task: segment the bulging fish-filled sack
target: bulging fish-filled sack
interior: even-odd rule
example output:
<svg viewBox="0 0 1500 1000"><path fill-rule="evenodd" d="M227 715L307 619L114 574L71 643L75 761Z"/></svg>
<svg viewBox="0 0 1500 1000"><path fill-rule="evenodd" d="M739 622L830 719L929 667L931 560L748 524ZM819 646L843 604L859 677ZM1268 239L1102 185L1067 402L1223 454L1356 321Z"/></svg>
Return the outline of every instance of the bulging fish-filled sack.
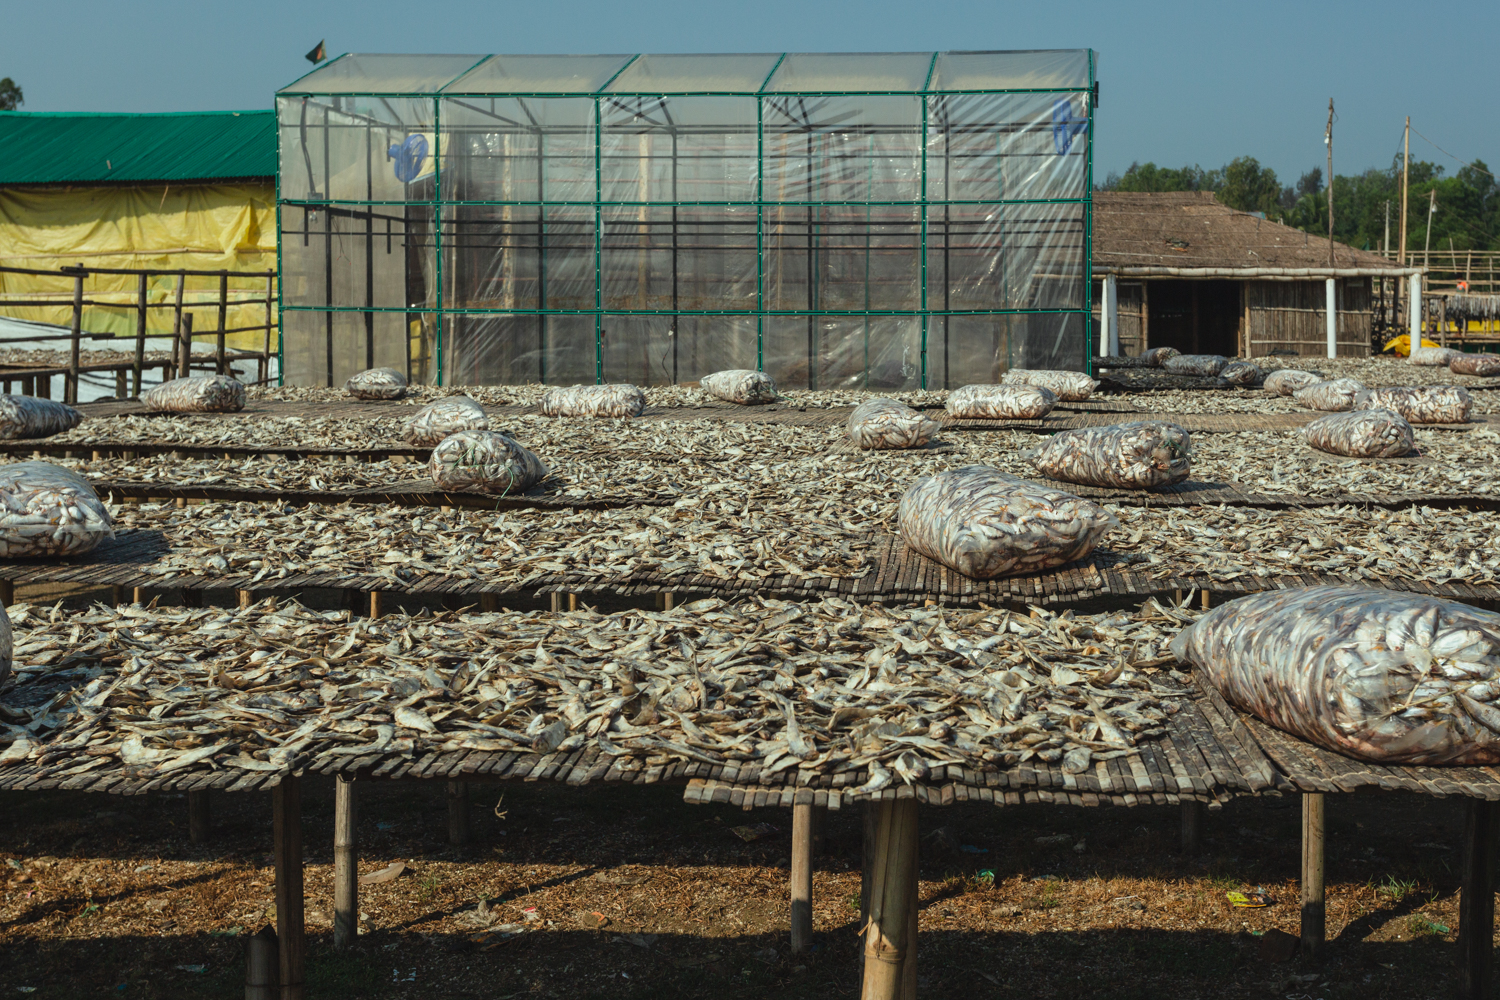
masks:
<svg viewBox="0 0 1500 1000"><path fill-rule="evenodd" d="M406 395L408 381L405 374L393 368L384 367L365 370L355 374L346 381L345 390L356 399L367 400L399 400Z"/></svg>
<svg viewBox="0 0 1500 1000"><path fill-rule="evenodd" d="M1085 485L1124 489L1153 489L1179 482L1190 476L1191 442L1188 432L1178 425L1161 421L1139 421L1122 424L1061 432L1053 436L1042 446L1027 456L1039 472L1053 479Z"/></svg>
<svg viewBox="0 0 1500 1000"><path fill-rule="evenodd" d="M1055 394L1059 401L1072 402L1087 400L1099 383L1084 373L1071 371L1010 369L1001 376L1001 383L1007 385L1030 385L1048 389Z"/></svg>
<svg viewBox="0 0 1500 1000"><path fill-rule="evenodd" d="M1487 377L1500 376L1500 355L1492 354L1477 354L1461 353L1452 358L1449 363L1449 368L1452 373Z"/></svg>
<svg viewBox="0 0 1500 1000"><path fill-rule="evenodd" d="M1412 424L1463 423L1468 422L1473 400L1466 388L1449 386L1431 387L1384 387L1371 390L1369 396L1358 404L1356 408L1381 408L1396 412Z"/></svg>
<svg viewBox="0 0 1500 1000"><path fill-rule="evenodd" d="M70 406L49 399L6 394L0 396L0 439L7 440L41 438L64 432L71 429L84 419L82 413Z"/></svg>
<svg viewBox="0 0 1500 1000"><path fill-rule="evenodd" d="M1484 765L1500 763L1500 615L1455 602L1404 592L1343 585L1272 590L1233 600L1212 611L1174 638L1169 649L1181 661L1190 662L1231 704L1280 729L1328 749L1373 762L1422 765Z"/></svg>
<svg viewBox="0 0 1500 1000"><path fill-rule="evenodd" d="M853 410L847 422L847 433L852 444L863 449L905 449L922 447L935 437L941 428L940 423L896 400L885 398L875 398L862 403Z"/></svg>
<svg viewBox="0 0 1500 1000"><path fill-rule="evenodd" d="M436 487L445 490L509 495L524 492L550 474L548 468L538 457L505 434L486 430L467 430L450 434L434 447L429 460L429 472Z"/></svg>
<svg viewBox="0 0 1500 1000"><path fill-rule="evenodd" d="M1219 355L1181 354L1165 360L1162 365L1164 371L1173 374L1209 377L1217 376L1229 362L1228 358Z"/></svg>
<svg viewBox="0 0 1500 1000"><path fill-rule="evenodd" d="M946 411L951 417L971 419L1039 419L1047 415L1058 401L1055 393L1045 387L1030 385L1009 385L977 384L964 386L949 393L946 403Z"/></svg>
<svg viewBox="0 0 1500 1000"><path fill-rule="evenodd" d="M1303 428L1304 439L1313 448L1336 455L1361 458L1386 458L1407 455L1414 447L1414 432L1411 424L1397 413L1384 409L1362 409L1348 412L1335 413L1316 419Z"/></svg>
<svg viewBox="0 0 1500 1000"><path fill-rule="evenodd" d="M402 438L416 447L433 447L451 434L467 430L489 430L489 421L484 409L473 399L465 395L455 395L439 399L423 407L403 423Z"/></svg>
<svg viewBox="0 0 1500 1000"><path fill-rule="evenodd" d="M1291 396L1298 390L1315 385L1325 380L1324 376L1314 372L1291 369L1281 369L1266 375L1263 384L1263 390L1283 396Z"/></svg>
<svg viewBox="0 0 1500 1000"><path fill-rule="evenodd" d="M168 412L236 412L244 408L246 398L245 385L227 376L214 375L179 378L151 388L140 395L140 402L150 410Z"/></svg>
<svg viewBox="0 0 1500 1000"><path fill-rule="evenodd" d="M1322 381L1293 391L1292 398L1297 404L1308 408L1326 411L1346 411L1351 410L1368 398L1370 390L1357 380L1345 378Z"/></svg>
<svg viewBox="0 0 1500 1000"><path fill-rule="evenodd" d="M1451 348L1418 346L1411 349L1409 357L1409 362L1414 365L1423 366L1449 366L1453 357L1462 353Z"/></svg>
<svg viewBox="0 0 1500 1000"><path fill-rule="evenodd" d="M703 376L699 381L700 388L714 397L730 402L745 405L769 403L779 399L775 381L764 372L751 370L726 370Z"/></svg>
<svg viewBox="0 0 1500 1000"><path fill-rule="evenodd" d="M1250 362L1241 360L1235 360L1227 363L1218 371L1218 376L1231 384L1240 385L1249 385L1264 380L1264 372L1256 365Z"/></svg>
<svg viewBox="0 0 1500 1000"><path fill-rule="evenodd" d="M1100 504L977 464L920 479L905 492L899 507L899 529L906 546L970 578L983 579L1044 570L1087 556L1105 533L1119 523Z"/></svg>
<svg viewBox="0 0 1500 1000"><path fill-rule="evenodd" d="M1178 349L1171 347L1156 347L1143 352L1141 357L1147 364L1158 367L1162 366L1167 359L1178 356L1182 353Z"/></svg>
<svg viewBox="0 0 1500 1000"><path fill-rule="evenodd" d="M78 555L92 551L102 539L115 537L111 517L92 486L77 472L43 461L28 461L0 466L0 558L13 559Z"/></svg>
<svg viewBox="0 0 1500 1000"><path fill-rule="evenodd" d="M543 396L540 407L543 415L550 416L622 418L640 416L646 405L645 396L639 388L630 384L608 384L604 385L580 385L550 390Z"/></svg>

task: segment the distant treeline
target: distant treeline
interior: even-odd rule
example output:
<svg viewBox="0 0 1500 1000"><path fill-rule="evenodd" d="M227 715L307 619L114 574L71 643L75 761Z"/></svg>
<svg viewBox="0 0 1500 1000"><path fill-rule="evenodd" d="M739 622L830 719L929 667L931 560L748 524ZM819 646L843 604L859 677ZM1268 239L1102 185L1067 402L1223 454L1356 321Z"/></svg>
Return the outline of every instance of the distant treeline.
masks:
<svg viewBox="0 0 1500 1000"><path fill-rule="evenodd" d="M1128 192L1212 191L1227 206L1243 211L1262 212L1269 219L1319 235L1327 234L1327 202L1323 170L1316 167L1300 176L1294 186L1283 186L1272 169L1261 166L1255 158L1243 155L1221 168L1208 170L1195 165L1178 169L1159 167L1153 163L1134 163L1124 174L1110 173L1098 190ZM1441 165L1413 160L1410 166L1407 251L1423 251L1431 191L1436 191L1436 209L1432 217L1431 246L1433 250L1500 249L1500 187L1484 163L1477 160L1448 177ZM1398 159L1389 169L1369 169L1358 175L1336 175L1333 182L1335 239L1348 245L1377 252L1383 247L1387 201L1390 205L1390 246L1394 251L1399 241L1401 163Z"/></svg>

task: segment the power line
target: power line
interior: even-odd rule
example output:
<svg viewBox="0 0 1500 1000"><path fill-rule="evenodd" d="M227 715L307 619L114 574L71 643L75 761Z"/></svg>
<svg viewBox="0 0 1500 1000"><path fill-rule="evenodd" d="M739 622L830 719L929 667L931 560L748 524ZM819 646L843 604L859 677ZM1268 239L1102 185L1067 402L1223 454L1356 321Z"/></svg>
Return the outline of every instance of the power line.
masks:
<svg viewBox="0 0 1500 1000"><path fill-rule="evenodd" d="M1496 179L1496 175L1487 170L1473 165L1473 163L1464 161L1431 140L1414 127L1411 130L1417 134L1435 148L1456 161L1479 172Z"/></svg>

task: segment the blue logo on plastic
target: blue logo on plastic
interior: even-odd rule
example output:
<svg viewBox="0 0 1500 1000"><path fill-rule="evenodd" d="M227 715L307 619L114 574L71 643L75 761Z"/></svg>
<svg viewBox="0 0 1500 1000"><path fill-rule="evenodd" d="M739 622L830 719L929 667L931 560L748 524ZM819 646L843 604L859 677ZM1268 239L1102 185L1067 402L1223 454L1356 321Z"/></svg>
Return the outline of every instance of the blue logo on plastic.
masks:
<svg viewBox="0 0 1500 1000"><path fill-rule="evenodd" d="M394 162L393 167L396 179L404 183L411 183L421 172L429 151L428 141L421 135L409 135L403 143L390 145L387 153Z"/></svg>
<svg viewBox="0 0 1500 1000"><path fill-rule="evenodd" d="M1072 102L1067 99L1057 99L1054 104L1052 119L1052 132L1057 155L1069 154L1073 137L1088 130L1088 118L1074 118Z"/></svg>

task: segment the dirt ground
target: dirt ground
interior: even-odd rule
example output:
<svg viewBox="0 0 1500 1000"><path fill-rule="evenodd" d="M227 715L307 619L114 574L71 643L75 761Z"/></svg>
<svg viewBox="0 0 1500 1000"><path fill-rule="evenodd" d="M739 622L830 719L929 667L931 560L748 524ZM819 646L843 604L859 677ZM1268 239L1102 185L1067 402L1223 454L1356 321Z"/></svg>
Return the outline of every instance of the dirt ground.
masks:
<svg viewBox="0 0 1500 1000"><path fill-rule="evenodd" d="M859 813L830 813L814 879L816 947L803 957L788 954L789 812L685 805L676 787L567 789L548 784L474 784L471 797L472 840L460 849L448 845L441 782L372 782L361 787L359 832L364 874L403 860L410 868L392 882L361 887L361 941L346 953L332 950L332 782L308 778L304 795L311 998L717 998L858 996ZM1243 800L1207 814L1201 855L1180 857L1176 808L961 807L923 810L919 982L928 997L1271 998L1446 997L1454 994L1462 804L1450 801L1374 793L1328 799L1328 956L1318 967L1281 959L1273 929L1298 933L1298 801L1293 798ZM53 792L0 794L0 995L35 997L242 997L244 937L273 917L269 795L216 795L212 843L188 843L185 799L178 794L132 798ZM1225 893L1258 890L1271 897L1264 909L1233 908ZM732 828L765 823L777 829L746 843Z"/></svg>

